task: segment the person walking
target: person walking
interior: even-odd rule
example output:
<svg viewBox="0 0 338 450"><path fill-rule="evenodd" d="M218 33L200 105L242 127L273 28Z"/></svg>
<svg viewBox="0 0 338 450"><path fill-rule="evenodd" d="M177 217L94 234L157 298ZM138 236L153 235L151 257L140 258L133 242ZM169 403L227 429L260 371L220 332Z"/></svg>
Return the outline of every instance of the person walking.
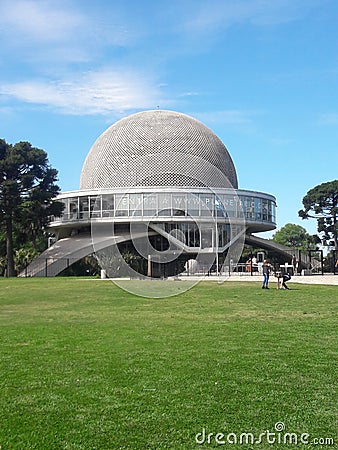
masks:
<svg viewBox="0 0 338 450"><path fill-rule="evenodd" d="M294 254L292 257L291 264L293 267L293 275L297 275L298 271L298 267L299 263L298 259Z"/></svg>
<svg viewBox="0 0 338 450"><path fill-rule="evenodd" d="M262 289L269 289L268 285L269 281L269 277L271 272L271 266L268 260L264 260L262 268L263 278L264 276L262 287Z"/></svg>

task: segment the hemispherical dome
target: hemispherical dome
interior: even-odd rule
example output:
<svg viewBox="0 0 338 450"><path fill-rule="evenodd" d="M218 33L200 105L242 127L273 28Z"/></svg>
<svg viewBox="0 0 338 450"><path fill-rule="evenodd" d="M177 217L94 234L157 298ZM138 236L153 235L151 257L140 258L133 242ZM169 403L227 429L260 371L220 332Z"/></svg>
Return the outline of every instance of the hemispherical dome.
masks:
<svg viewBox="0 0 338 450"><path fill-rule="evenodd" d="M231 157L222 141L205 125L193 118L184 114L172 111L160 110L153 110L133 114L117 122L108 128L96 141L88 154L83 166L80 182L80 189L114 188L140 186L181 187L195 187L199 186L218 187L229 187L238 188L236 171Z"/></svg>

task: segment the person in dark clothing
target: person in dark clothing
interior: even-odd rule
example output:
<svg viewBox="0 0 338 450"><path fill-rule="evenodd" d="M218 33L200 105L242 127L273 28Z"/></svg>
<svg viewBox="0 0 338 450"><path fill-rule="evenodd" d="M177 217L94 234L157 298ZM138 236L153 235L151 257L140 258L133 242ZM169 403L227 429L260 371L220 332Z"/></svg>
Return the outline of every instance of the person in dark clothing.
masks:
<svg viewBox="0 0 338 450"><path fill-rule="evenodd" d="M269 277L271 272L271 266L268 260L264 260L262 268L263 278L264 276L262 287L262 289L269 289L268 285L269 281Z"/></svg>
<svg viewBox="0 0 338 450"><path fill-rule="evenodd" d="M290 280L291 278L292 277L288 274L286 273L282 275L282 286L283 288L288 290L289 288L286 284L286 282Z"/></svg>
<svg viewBox="0 0 338 450"><path fill-rule="evenodd" d="M275 272L275 275L277 279L277 289L289 289L289 287L285 283L291 279L291 277L289 274L285 273L284 274L280 272Z"/></svg>

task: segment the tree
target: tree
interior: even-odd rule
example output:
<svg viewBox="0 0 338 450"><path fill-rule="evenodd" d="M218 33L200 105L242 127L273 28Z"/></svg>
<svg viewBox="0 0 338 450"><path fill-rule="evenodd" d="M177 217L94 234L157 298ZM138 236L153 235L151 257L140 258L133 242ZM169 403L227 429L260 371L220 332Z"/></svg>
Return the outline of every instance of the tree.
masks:
<svg viewBox="0 0 338 450"><path fill-rule="evenodd" d="M338 211L338 179L330 182L326 182L319 185L308 191L306 195L302 200L304 209L300 210L298 213L302 219L315 218L317 221L317 229L321 236L324 245L328 245L331 240L334 247L338 250L338 241L337 237L338 233L338 225L337 221Z"/></svg>
<svg viewBox="0 0 338 450"><path fill-rule="evenodd" d="M303 250L308 250L316 244L316 238L307 233L306 229L299 225L288 223L273 235L272 239L273 241L295 249Z"/></svg>
<svg viewBox="0 0 338 450"><path fill-rule="evenodd" d="M7 277L15 276L14 255L14 235L16 231L25 232L26 239L30 238L34 247L39 233L48 224L50 215L60 215L62 210L61 203L51 201L61 190L55 183L57 179L57 171L50 166L45 151L34 147L28 142L19 142L13 145L9 144L4 140L0 139L0 227L5 235L6 245L6 257Z"/></svg>

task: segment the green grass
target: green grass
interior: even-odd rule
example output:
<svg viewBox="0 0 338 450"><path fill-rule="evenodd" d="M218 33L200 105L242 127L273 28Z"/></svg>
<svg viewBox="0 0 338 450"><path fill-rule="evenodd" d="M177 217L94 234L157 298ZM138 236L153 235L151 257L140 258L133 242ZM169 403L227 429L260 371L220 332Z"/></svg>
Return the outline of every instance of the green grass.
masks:
<svg viewBox="0 0 338 450"><path fill-rule="evenodd" d="M259 283L201 283L191 290L179 296L166 299L150 299L133 296L121 290L109 281L57 278L53 279L0 279L0 386L1 390L0 445L2 449L99 449L167 449L230 448L274 449L279 448L338 448L336 379L337 375L337 286L290 285L291 291L262 290ZM335 438L335 446L267 444L238 445L195 444L195 437L204 427L207 433L252 433L257 436L266 430L274 431L274 423L284 421L287 432L311 434L308 439L330 437Z"/></svg>

